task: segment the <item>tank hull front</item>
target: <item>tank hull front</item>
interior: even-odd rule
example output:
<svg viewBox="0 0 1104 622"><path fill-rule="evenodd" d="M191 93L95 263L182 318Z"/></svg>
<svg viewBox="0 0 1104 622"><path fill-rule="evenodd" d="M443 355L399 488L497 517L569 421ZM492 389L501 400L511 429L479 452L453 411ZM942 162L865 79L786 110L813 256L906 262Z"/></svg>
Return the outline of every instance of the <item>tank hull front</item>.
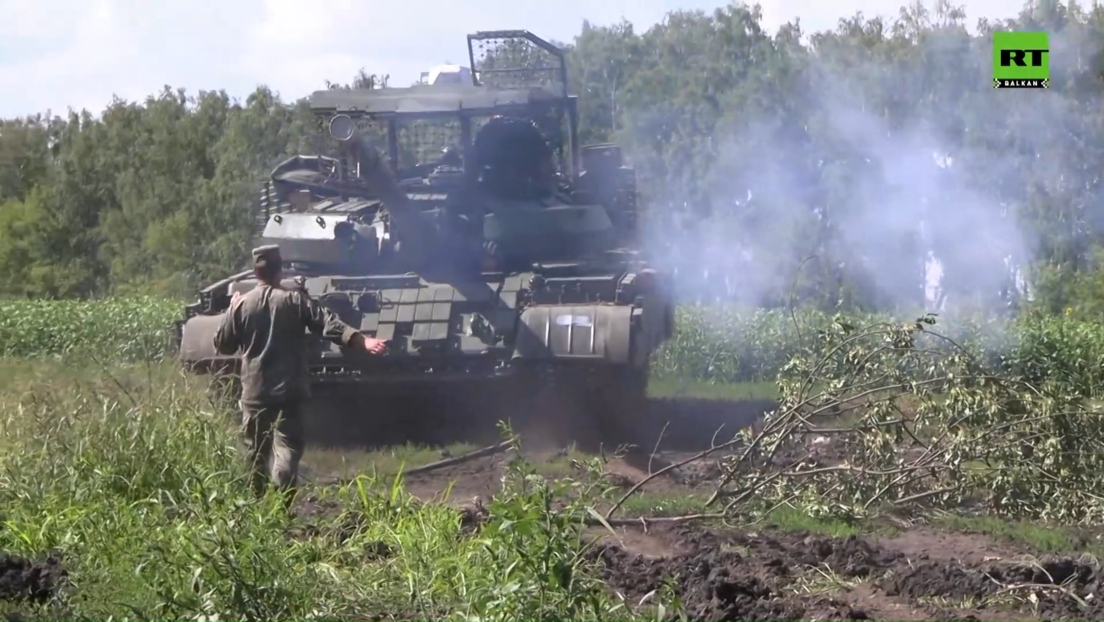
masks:
<svg viewBox="0 0 1104 622"><path fill-rule="evenodd" d="M500 422L508 422L516 431L537 430L533 439L590 442L598 437L613 443L613 430L632 431L632 409L643 407L649 358L670 335L669 317L673 307L660 290L635 291L628 287L634 275L622 272L575 277L534 279L534 274L484 275L484 280L459 283L434 281L411 275L364 277L312 277L294 282L363 334L389 340L389 354L379 357L341 347L309 334L311 387L307 440L313 444L375 446L409 442L440 445L455 442L493 443L500 439ZM232 383L241 362L237 355L225 356L214 350L213 339L221 319L219 299L209 291L207 299L191 307L176 329L181 362L191 371L217 375L223 388ZM234 291L247 292L256 284L243 279L229 283L222 297L225 305Z"/></svg>

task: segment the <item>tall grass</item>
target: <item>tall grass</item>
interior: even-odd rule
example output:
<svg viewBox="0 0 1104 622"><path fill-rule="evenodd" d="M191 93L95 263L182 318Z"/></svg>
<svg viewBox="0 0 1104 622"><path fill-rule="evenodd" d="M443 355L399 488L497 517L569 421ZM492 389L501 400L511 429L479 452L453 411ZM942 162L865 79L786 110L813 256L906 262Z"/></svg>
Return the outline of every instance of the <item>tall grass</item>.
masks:
<svg viewBox="0 0 1104 622"><path fill-rule="evenodd" d="M239 620L386 619L628 619L634 616L612 599L583 559L583 507L553 517L544 507L555 491L524 476L494 504L491 521L475 534L465 527L463 512L446 504L424 504L404 492L399 482L362 477L345 486L304 489L296 515L288 516L277 497L255 500L243 481L244 461L238 449L234 414L212 405L200 379L182 377L168 364L71 369L58 362L0 363L0 552L36 559L56 551L70 572L70 584L48 605L20 604L26 614L58 619L234 619Z"/></svg>

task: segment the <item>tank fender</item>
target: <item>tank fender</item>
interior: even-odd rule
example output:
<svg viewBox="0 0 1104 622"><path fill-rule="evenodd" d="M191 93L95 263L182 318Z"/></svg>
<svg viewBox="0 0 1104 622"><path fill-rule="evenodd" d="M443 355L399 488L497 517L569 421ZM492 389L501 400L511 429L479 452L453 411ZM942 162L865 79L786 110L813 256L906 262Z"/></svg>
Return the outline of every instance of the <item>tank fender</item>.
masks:
<svg viewBox="0 0 1104 622"><path fill-rule="evenodd" d="M624 364L630 363L633 307L626 305L540 305L527 308L521 314L513 358L531 360L574 359L579 358L601 360L611 363Z"/></svg>
<svg viewBox="0 0 1104 622"><path fill-rule="evenodd" d="M222 314L217 315L197 315L190 318L183 324L179 354L182 361L192 363L223 361L231 361L237 358L236 356L226 356L217 352L214 347L213 338L223 318Z"/></svg>

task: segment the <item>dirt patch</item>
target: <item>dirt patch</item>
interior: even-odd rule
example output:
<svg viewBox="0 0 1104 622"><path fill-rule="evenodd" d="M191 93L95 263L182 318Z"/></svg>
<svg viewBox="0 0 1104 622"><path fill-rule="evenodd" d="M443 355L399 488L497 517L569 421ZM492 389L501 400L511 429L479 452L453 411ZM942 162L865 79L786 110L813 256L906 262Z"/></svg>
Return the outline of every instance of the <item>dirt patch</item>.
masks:
<svg viewBox="0 0 1104 622"><path fill-rule="evenodd" d="M593 554L604 579L634 606L654 592L670 589L680 597L684 614L695 620L978 620L1071 620L1104 619L1104 607L1094 602L1100 592L1102 572L1097 564L1063 557L1034 565L1022 563L965 563L932 555L920 562L915 557L920 540L906 541L913 548L907 553L861 537L831 538L812 535L769 533L756 535L674 528L600 545ZM939 545L949 540L931 539ZM1027 598L1033 595L1035 606Z"/></svg>
<svg viewBox="0 0 1104 622"><path fill-rule="evenodd" d="M979 564L1000 560L1008 560L1020 557L1021 553L1010 547L999 544L986 535L949 532L942 532L926 527L914 527L899 535L881 540L882 546L899 551L906 556L919 561L934 560L957 561L969 564Z"/></svg>
<svg viewBox="0 0 1104 622"><path fill-rule="evenodd" d="M26 558L0 553L0 601L21 601L44 602L54 595L68 577L68 573L57 556L51 556L37 563Z"/></svg>
<svg viewBox="0 0 1104 622"><path fill-rule="evenodd" d="M1021 599L1027 608L1027 598L1034 597L1038 613L1047 621L1104 619L1104 606L1096 600L1101 588L1101 569L1099 565L1069 558L1060 558L1036 564L988 564L977 567L969 567L956 562L940 561L922 562L899 570L879 584L887 594L905 596L912 599L934 598L974 603L983 608L992 597L1002 596Z"/></svg>
<svg viewBox="0 0 1104 622"><path fill-rule="evenodd" d="M669 588L679 595L683 614L694 620L978 620L1071 620L1104 619L1104 607L1097 603L1103 573L1094 563L1062 558L1035 566L1021 560L1022 552L982 535L946 532L927 527L910 528L890 538L833 538L811 534L723 531L668 524L641 529L626 526L614 536L596 529L591 531L600 541L590 553L606 583L634 605ZM738 429L752 424L771 405L682 398L651 400L635 421L631 437L605 437L602 446L608 458L622 442L636 447L607 464L606 477L627 487L714 444L730 440ZM424 501L440 500L445 492L462 513L464 533L476 533L488 518L486 503L502 489L502 478L514 454L506 452L403 478L407 490ZM772 457L757 456L745 466L755 470L791 468L795 462L826 466L844 460L852 450L845 438L812 434L794 438ZM533 423L520 430L526 458L539 468L564 457L564 447L573 437L574 423L568 419ZM673 495L698 492L716 482L725 451L675 469L648 482L647 492ZM460 418L434 429L431 441L452 442L482 438ZM308 501L302 508L305 516L336 511ZM365 552L366 559L387 558L392 551L372 545ZM564 475L569 465L561 464L547 472ZM483 439L488 446L502 440L494 434ZM594 426L584 426L575 437L592 433ZM412 415L425 428L424 417L403 411L400 416Z"/></svg>
<svg viewBox="0 0 1104 622"><path fill-rule="evenodd" d="M670 557L687 552L682 542L666 533L661 527L645 532L637 528L614 528L614 535L603 527L593 527L588 530L589 535L595 537L602 546L609 546L616 547L631 555L638 555L647 558L661 558Z"/></svg>
<svg viewBox="0 0 1104 622"><path fill-rule="evenodd" d="M449 502L463 503L468 502L477 504L486 501L502 490L501 479L509 462L515 456L510 452L502 454L474 459L470 461L424 473L404 476L404 485L410 493L424 500L441 500L447 492Z"/></svg>
<svg viewBox="0 0 1104 622"><path fill-rule="evenodd" d="M865 612L841 601L820 597L802 597L786 592L790 570L783 555L765 558L753 553L741 552L732 548L708 549L701 548L669 557L653 558L635 554L618 546L604 546L596 553L604 579L633 603L638 604L649 594L666 586L678 593L685 613L690 619L708 621L739 620L870 620Z"/></svg>

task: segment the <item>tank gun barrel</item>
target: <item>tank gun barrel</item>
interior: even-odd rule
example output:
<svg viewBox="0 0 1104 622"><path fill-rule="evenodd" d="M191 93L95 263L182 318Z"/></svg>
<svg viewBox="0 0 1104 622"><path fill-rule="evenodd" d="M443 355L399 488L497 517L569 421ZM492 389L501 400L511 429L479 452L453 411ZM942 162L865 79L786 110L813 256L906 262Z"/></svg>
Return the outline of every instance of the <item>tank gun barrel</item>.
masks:
<svg viewBox="0 0 1104 622"><path fill-rule="evenodd" d="M430 238L433 232L419 216L418 209L407 195L397 184L395 177L382 154L369 138L360 133L351 117L339 113L329 121L329 133L347 148L359 164L360 175L383 202L392 219L406 253L424 257L432 242Z"/></svg>

